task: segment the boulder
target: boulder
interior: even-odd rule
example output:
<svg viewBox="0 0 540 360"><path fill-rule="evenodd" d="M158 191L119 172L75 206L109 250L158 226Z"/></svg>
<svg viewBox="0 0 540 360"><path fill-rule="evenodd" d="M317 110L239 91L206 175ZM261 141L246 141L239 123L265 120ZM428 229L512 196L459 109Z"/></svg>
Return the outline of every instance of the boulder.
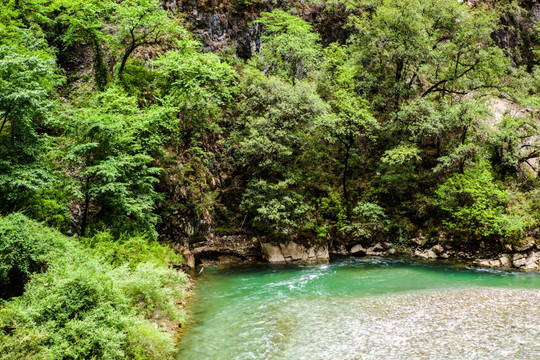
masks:
<svg viewBox="0 0 540 360"><path fill-rule="evenodd" d="M527 262L536 263L540 262L540 252L531 251L527 257Z"/></svg>
<svg viewBox="0 0 540 360"><path fill-rule="evenodd" d="M491 266L490 260L486 259L478 259L473 262L474 265L482 267L490 268Z"/></svg>
<svg viewBox="0 0 540 360"><path fill-rule="evenodd" d="M513 245L513 247L514 251L519 252L527 251L535 246L535 242L534 238L530 237L527 237L523 239L518 243Z"/></svg>
<svg viewBox="0 0 540 360"><path fill-rule="evenodd" d="M513 263L514 267L519 268L520 268L526 265L527 263L527 259L525 258L519 258L521 259L514 260Z"/></svg>
<svg viewBox="0 0 540 360"><path fill-rule="evenodd" d="M366 255L369 256L379 256L383 254L384 250L384 249L380 243L378 243L373 246L367 249L366 251Z"/></svg>
<svg viewBox="0 0 540 360"><path fill-rule="evenodd" d="M328 246L326 245L311 247L307 247L292 241L285 243L281 243L278 245L274 245L269 243L261 242L261 247L264 259L272 263L309 263L328 262L329 256Z"/></svg>
<svg viewBox="0 0 540 360"><path fill-rule="evenodd" d="M362 245L358 244L356 245L355 245L351 248L350 253L351 255L360 256L364 255L367 253L367 249L365 249Z"/></svg>
<svg viewBox="0 0 540 360"><path fill-rule="evenodd" d="M282 252L280 247L272 244L268 243L261 242L261 247L263 255L264 258L271 263L285 263L285 259Z"/></svg>
<svg viewBox="0 0 540 360"><path fill-rule="evenodd" d="M279 245L282 253L285 258L290 258L290 262L294 262L302 260L306 260L309 258L308 249L303 246L296 243L292 241L287 242L289 243L284 244L280 243Z"/></svg>
<svg viewBox="0 0 540 360"><path fill-rule="evenodd" d="M434 251L430 250L424 251L420 250L416 249L418 250L415 250L414 255L421 258L430 260L433 259L437 259L438 257L436 253Z"/></svg>
<svg viewBox="0 0 540 360"><path fill-rule="evenodd" d="M512 266L512 260L510 256L511 255L506 254L502 254L499 259L499 261L502 267L506 267L507 268Z"/></svg>
<svg viewBox="0 0 540 360"><path fill-rule="evenodd" d="M435 254L440 255L442 252L443 254L444 248L439 244L435 245L430 249L435 253Z"/></svg>
<svg viewBox="0 0 540 360"><path fill-rule="evenodd" d="M331 252L333 254L344 256L350 255L349 254L349 250L348 252L345 246L340 244L341 245L334 246Z"/></svg>
<svg viewBox="0 0 540 360"><path fill-rule="evenodd" d="M522 269L527 270L538 270L540 269L540 265L538 263L534 262L527 262L522 268Z"/></svg>

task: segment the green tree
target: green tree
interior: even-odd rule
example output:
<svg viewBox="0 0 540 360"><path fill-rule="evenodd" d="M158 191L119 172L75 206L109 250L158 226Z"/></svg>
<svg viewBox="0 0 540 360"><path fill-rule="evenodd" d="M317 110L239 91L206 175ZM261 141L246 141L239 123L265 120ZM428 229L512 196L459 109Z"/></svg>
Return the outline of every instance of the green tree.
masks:
<svg viewBox="0 0 540 360"><path fill-rule="evenodd" d="M518 213L513 213L508 210L510 192L501 189L499 185L495 182L489 165L486 161L482 161L471 168L466 168L463 174L456 174L450 178L436 189L436 204L449 214L449 219L443 223L450 229L465 233L483 236L497 235L507 237L511 237L521 233L531 224L531 218Z"/></svg>
<svg viewBox="0 0 540 360"><path fill-rule="evenodd" d="M122 77L127 61L136 49L144 45L155 46L162 44L168 40L173 40L184 34L184 31L177 21L170 17L167 11L163 9L159 0L124 0L118 6L113 20L117 27L115 35L116 41L119 47L120 57L120 64L117 73L118 79Z"/></svg>
<svg viewBox="0 0 540 360"><path fill-rule="evenodd" d="M136 99L125 95L118 88L112 87L97 97L93 107L82 110L76 119L77 123L75 130L77 136L76 140L70 148L67 156L73 176L78 182L80 205L80 235L86 235L91 214L94 218L94 227L111 226L116 232L129 231L141 231L156 237L155 225L159 217L155 213L156 201L162 197L154 189L162 170L151 165L153 158L147 154L152 148L142 148L146 141L152 141L152 137L147 135L142 139L138 138L142 130L155 132L160 129L148 129L148 123L140 124L139 117L146 119L136 105Z"/></svg>
<svg viewBox="0 0 540 360"><path fill-rule="evenodd" d="M262 38L263 45L260 59L264 68L266 73L277 75L281 75L292 80L304 78L310 72L314 70L321 59L321 54L322 50L319 35L313 32L311 24L295 16L277 9L269 13L262 13L262 17L254 22L263 25L264 32Z"/></svg>
<svg viewBox="0 0 540 360"><path fill-rule="evenodd" d="M186 38L181 44L181 49L168 52L152 63L157 66L155 84L158 89L158 95L163 102L177 108L180 120L180 132L188 145L196 145L206 133L218 133L220 129L219 122L224 118L224 109L233 99L236 74L230 65L222 61L214 54L200 52L200 43Z"/></svg>
<svg viewBox="0 0 540 360"><path fill-rule="evenodd" d="M305 172L314 165L307 156L309 151L310 137L314 130L316 119L327 111L327 106L317 95L313 86L305 81L298 81L293 85L274 76L266 77L257 70L247 69L241 85L243 97L238 106L241 115L231 135L230 144L238 164L246 175L247 188L240 205L241 209L253 218L255 226L277 235L288 235L312 223L308 213L310 206L304 195L306 185L310 183Z"/></svg>
<svg viewBox="0 0 540 360"><path fill-rule="evenodd" d="M49 115L54 103L52 95L56 86L61 83L61 77L56 74L55 58L48 53L42 39L34 38L35 34L22 29L18 31L20 36L15 43L0 46L0 138L4 138L4 130L8 129L10 134L10 143L3 149L16 157L30 156L34 155L38 139L36 130L40 128L45 120Z"/></svg>

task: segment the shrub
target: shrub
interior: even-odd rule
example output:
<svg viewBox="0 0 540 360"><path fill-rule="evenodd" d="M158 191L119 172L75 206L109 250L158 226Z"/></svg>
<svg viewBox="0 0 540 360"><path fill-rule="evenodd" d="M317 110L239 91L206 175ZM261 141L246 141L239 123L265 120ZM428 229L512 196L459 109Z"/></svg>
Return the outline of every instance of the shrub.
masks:
<svg viewBox="0 0 540 360"><path fill-rule="evenodd" d="M9 274L6 264L16 264L28 280L24 293L0 305L0 358L7 359L172 359L175 351L174 342L170 335L151 322L161 321L175 322L184 320L184 312L176 305L184 298L187 278L184 274L157 264L141 263L116 267L106 262L100 257L77 246L69 239L19 214L15 214L0 220L0 236L2 243L2 260L16 259L17 261L2 261L2 274Z"/></svg>
<svg viewBox="0 0 540 360"><path fill-rule="evenodd" d="M17 213L0 219L0 298L7 298L21 294L30 277L34 273L44 271L52 259L67 251L71 247L63 236L58 232L30 220L24 215Z"/></svg>

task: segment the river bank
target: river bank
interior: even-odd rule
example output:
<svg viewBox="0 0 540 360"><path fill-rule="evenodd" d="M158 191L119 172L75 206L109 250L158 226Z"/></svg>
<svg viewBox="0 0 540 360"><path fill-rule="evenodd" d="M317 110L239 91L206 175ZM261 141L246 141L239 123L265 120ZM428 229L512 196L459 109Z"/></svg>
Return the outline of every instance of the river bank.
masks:
<svg viewBox="0 0 540 360"><path fill-rule="evenodd" d="M437 241L429 240L421 234L404 242L397 243L388 241L356 242L345 242L336 240L321 244L312 245L291 241L284 243L273 242L263 237L258 237L252 234L210 235L203 241L196 243L188 250L184 248L180 250L186 260L186 268L193 268L198 265L249 263L263 262L281 264L326 263L332 258L355 257L389 257L428 261L444 260L477 267L512 270L531 271L540 270L540 241L533 237L527 237L515 243L494 242L488 243L484 241L479 242L476 247L471 247L469 242L460 242L445 236L440 236Z"/></svg>

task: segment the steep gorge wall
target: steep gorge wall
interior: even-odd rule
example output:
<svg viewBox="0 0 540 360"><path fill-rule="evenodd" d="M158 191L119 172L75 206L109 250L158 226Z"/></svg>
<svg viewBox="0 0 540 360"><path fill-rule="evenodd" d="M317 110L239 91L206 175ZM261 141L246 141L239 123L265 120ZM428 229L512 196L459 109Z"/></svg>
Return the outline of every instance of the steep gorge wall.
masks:
<svg viewBox="0 0 540 360"><path fill-rule="evenodd" d="M348 17L351 13L342 5L334 4L330 5L323 1L316 2L285 0L255 0L251 1L239 0L228 0L224 1L212 0L207 1L193 0L164 0L164 5L167 9L184 14L188 24L192 27L192 31L200 37L207 51L227 52L229 47L234 47L236 54L242 58L246 59L261 48L261 40L262 28L260 24L251 24L254 20L258 18L262 12L268 12L276 9L291 10L305 20L313 24L316 31L320 34L323 46L334 42L344 43L350 35L350 30L345 27Z"/></svg>

